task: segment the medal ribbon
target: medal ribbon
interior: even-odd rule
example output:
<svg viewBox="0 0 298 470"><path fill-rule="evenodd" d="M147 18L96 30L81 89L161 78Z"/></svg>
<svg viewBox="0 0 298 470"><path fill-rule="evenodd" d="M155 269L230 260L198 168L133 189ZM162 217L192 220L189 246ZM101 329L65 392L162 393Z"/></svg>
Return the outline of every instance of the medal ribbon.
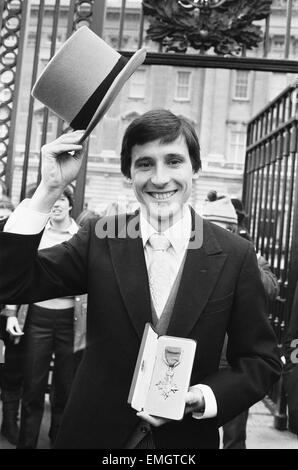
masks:
<svg viewBox="0 0 298 470"><path fill-rule="evenodd" d="M165 360L167 365L172 368L176 367L180 362L181 356L181 349L180 347L176 347L166 346L165 349Z"/></svg>

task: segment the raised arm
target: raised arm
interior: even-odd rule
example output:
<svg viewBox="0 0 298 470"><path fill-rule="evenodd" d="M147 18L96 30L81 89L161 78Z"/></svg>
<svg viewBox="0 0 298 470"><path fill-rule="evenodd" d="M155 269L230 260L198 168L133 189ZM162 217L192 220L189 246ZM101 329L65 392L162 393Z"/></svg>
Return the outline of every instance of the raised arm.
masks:
<svg viewBox="0 0 298 470"><path fill-rule="evenodd" d="M79 141L83 134L83 131L77 131L62 135L54 141L42 147L42 175L41 182L33 196L30 203L30 209L44 213L49 212L55 202L62 193L65 187L74 180L76 179L81 166L84 153L84 146L80 145Z"/></svg>
<svg viewBox="0 0 298 470"><path fill-rule="evenodd" d="M84 283L85 275L86 252L88 244L88 238L87 227L70 241L46 250L37 251L44 226L52 206L68 184L76 178L80 168L84 152L83 146L78 143L82 135L82 131L76 131L62 136L42 148L42 178L40 184L31 200L25 202L25 208L20 205L10 217L4 229L4 233L0 233L0 297L5 304L33 303L39 300L83 293L85 289Z"/></svg>

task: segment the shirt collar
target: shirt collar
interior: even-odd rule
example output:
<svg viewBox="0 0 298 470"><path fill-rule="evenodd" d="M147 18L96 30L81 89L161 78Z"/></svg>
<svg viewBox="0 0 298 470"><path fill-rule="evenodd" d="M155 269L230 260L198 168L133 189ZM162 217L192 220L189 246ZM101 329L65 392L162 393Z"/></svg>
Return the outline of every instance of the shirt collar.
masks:
<svg viewBox="0 0 298 470"><path fill-rule="evenodd" d="M67 228L63 230L58 230L52 226L50 218L48 221L45 228L47 230L49 230L61 233L68 233L71 235L73 235L78 232L78 226L74 220L74 219L70 218L71 222L68 228Z"/></svg>
<svg viewBox="0 0 298 470"><path fill-rule="evenodd" d="M183 214L181 218L174 224L162 233L168 238L176 253L180 253L187 248L190 239L191 231L191 215L189 206L186 204L183 208ZM155 228L148 222L141 208L140 211L140 227L142 236L143 246L144 248L148 240L152 234L157 233Z"/></svg>

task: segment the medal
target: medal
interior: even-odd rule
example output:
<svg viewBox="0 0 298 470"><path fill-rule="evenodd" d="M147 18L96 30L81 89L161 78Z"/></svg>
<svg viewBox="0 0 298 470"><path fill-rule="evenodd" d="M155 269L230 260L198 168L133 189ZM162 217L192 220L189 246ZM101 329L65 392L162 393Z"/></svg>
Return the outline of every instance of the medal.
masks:
<svg viewBox="0 0 298 470"><path fill-rule="evenodd" d="M172 394L176 393L179 389L178 390L177 384L173 383L174 373L174 369L180 364L181 360L182 349L180 347L176 347L166 346L164 351L164 355L163 360L167 366L166 373L165 377L156 384L156 385L161 392L162 398L166 399Z"/></svg>

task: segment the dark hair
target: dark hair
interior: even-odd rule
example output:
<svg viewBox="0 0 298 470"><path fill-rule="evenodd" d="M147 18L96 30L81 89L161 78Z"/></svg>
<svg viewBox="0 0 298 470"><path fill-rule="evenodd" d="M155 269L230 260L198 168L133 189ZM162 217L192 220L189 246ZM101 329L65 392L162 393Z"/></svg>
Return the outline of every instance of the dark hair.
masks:
<svg viewBox="0 0 298 470"><path fill-rule="evenodd" d="M201 167L199 140L191 123L184 118L176 116L170 111L163 109L156 109L147 112L133 120L126 129L122 142L121 157L121 170L124 176L130 178L131 158L131 152L134 145L142 145L155 140L160 139L161 143L168 143L172 142L182 135L185 139L194 172L198 172Z"/></svg>
<svg viewBox="0 0 298 470"><path fill-rule="evenodd" d="M238 219L238 225L244 225L247 215L245 211L244 210L243 205L241 200L237 198L231 198L231 201L236 211Z"/></svg>
<svg viewBox="0 0 298 470"><path fill-rule="evenodd" d="M69 203L70 206L73 207L74 201L73 195L73 191L71 187L69 186L67 186L64 190L62 194L68 199Z"/></svg>

